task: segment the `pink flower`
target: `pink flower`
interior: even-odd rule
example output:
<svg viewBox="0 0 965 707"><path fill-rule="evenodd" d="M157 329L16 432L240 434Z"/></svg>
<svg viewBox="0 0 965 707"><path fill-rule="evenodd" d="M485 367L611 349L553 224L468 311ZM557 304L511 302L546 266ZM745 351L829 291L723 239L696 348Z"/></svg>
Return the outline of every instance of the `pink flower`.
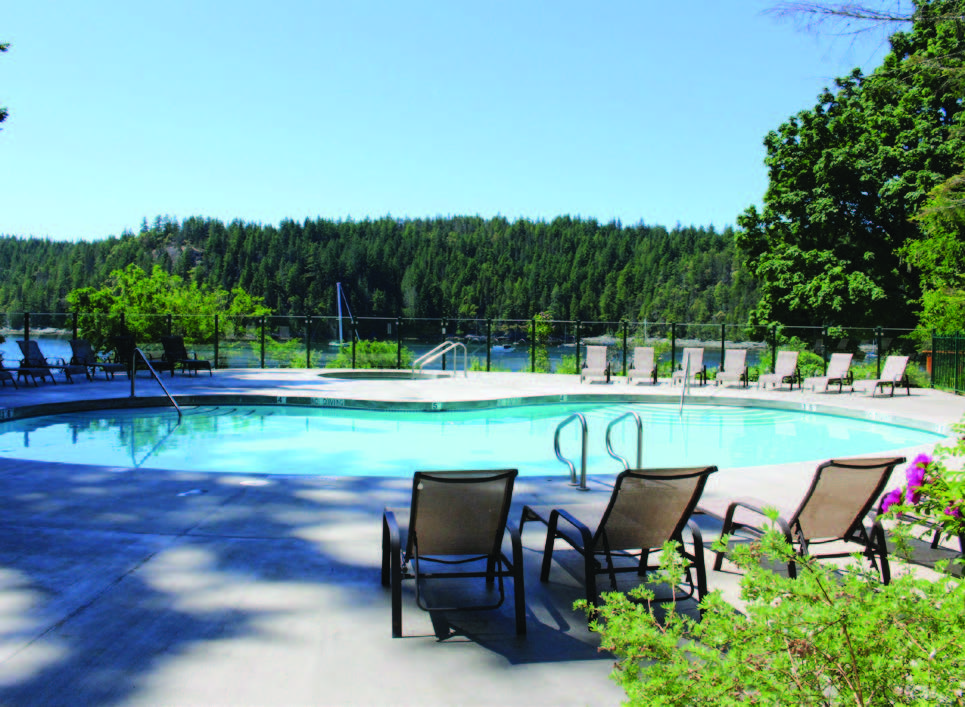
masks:
<svg viewBox="0 0 965 707"><path fill-rule="evenodd" d="M888 492L882 499L880 509L882 513L887 513L891 507L899 503L902 495L902 490L899 488L895 488Z"/></svg>
<svg viewBox="0 0 965 707"><path fill-rule="evenodd" d="M932 460L925 455L919 455L909 467L906 471L906 476L908 483L905 495L906 502L910 504L914 504L918 502L920 497L920 489L923 484L928 465Z"/></svg>
<svg viewBox="0 0 965 707"><path fill-rule="evenodd" d="M961 518L962 516L960 507L961 501L959 501L956 505L947 507L943 510L945 515L953 518Z"/></svg>

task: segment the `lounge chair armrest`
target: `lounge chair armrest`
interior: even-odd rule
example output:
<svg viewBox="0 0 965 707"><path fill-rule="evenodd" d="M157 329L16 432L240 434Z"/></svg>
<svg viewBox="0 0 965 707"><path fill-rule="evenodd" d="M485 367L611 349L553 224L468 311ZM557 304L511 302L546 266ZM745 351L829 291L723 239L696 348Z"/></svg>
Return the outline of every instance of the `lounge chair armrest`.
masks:
<svg viewBox="0 0 965 707"><path fill-rule="evenodd" d="M386 508L383 513L382 563L381 580L383 586L390 587L390 571L394 569L396 564L400 562L401 544L401 532L394 512L390 509Z"/></svg>
<svg viewBox="0 0 965 707"><path fill-rule="evenodd" d="M582 546L590 552L592 547L592 533L587 526L563 508L558 508L551 512L548 524L548 535L555 535L559 526L559 518L563 519L579 532L582 540Z"/></svg>
<svg viewBox="0 0 965 707"><path fill-rule="evenodd" d="M738 509L742 509L750 511L759 515L763 518L768 518L765 511L766 503L758 499L749 497L734 499L728 504L723 523L721 534L727 534L736 527L754 527L743 524L734 522L734 515ZM790 538L790 533L787 522L778 515L777 521L783 532Z"/></svg>
<svg viewBox="0 0 965 707"><path fill-rule="evenodd" d="M692 535L694 545L695 553L703 548L703 541L702 532L698 524L692 519L688 519L687 524L686 524Z"/></svg>
<svg viewBox="0 0 965 707"><path fill-rule="evenodd" d="M522 547L520 529L511 521L507 521L505 531L509 535L512 549L512 562L514 567L522 567Z"/></svg>

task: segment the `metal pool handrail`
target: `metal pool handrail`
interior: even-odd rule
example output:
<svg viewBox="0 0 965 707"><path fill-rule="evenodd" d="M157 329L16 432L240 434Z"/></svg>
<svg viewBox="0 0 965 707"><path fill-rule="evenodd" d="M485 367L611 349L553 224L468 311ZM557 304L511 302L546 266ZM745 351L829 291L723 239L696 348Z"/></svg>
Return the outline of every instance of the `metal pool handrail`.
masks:
<svg viewBox="0 0 965 707"><path fill-rule="evenodd" d="M689 356L687 356L684 368L684 373L681 392L679 415L682 415L686 396L689 389L690 371L690 366L691 362Z"/></svg>
<svg viewBox="0 0 965 707"><path fill-rule="evenodd" d="M153 377L155 379L170 402L175 408L178 414L179 424L182 418L182 411L180 407L169 392L148 359L140 348L134 347L131 359L131 369L130 373L131 389L131 393L130 397L135 397L136 365L136 357L140 357Z"/></svg>
<svg viewBox="0 0 965 707"><path fill-rule="evenodd" d="M588 490L586 485L587 463L587 423L584 415L580 413L574 413L561 422L557 427L554 439L554 445L555 453L558 459L569 467L570 473L570 484L576 486L581 490ZM574 421L579 421L581 428L581 440L582 444L581 463L581 469L579 481L577 479L575 466L572 461L563 456L560 449L560 434L561 430Z"/></svg>
<svg viewBox="0 0 965 707"><path fill-rule="evenodd" d="M611 429L618 423L627 418L631 418L635 420L637 431L637 442L636 465L637 469L642 468L643 436L643 427L641 419L638 413L634 412L627 412L617 417L608 424L606 432L606 447L607 451L610 456L623 464L625 469L631 468L629 462L614 451L611 440Z"/></svg>
<svg viewBox="0 0 965 707"><path fill-rule="evenodd" d="M461 342L450 342L444 342L419 358L413 363L411 371L413 375L427 364L445 355L447 352L455 350L453 369L453 377L458 373L458 353L461 348L463 355L463 375L468 378L468 358L467 347Z"/></svg>

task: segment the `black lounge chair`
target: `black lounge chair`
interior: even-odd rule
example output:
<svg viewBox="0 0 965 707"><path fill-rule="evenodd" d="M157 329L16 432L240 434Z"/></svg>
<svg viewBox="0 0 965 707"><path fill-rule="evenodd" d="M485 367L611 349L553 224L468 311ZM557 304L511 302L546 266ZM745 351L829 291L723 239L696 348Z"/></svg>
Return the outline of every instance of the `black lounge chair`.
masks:
<svg viewBox="0 0 965 707"><path fill-rule="evenodd" d="M82 374L89 379L88 369L84 366L69 364L61 358L46 358L42 353L36 340L22 340L17 342L23 356L22 360L18 369L18 377L25 379L29 376L37 385L37 379L44 380L49 377L52 382L56 384L54 372L59 371L63 372L67 381L73 383L73 374Z"/></svg>
<svg viewBox="0 0 965 707"><path fill-rule="evenodd" d="M100 369L105 375L105 379L113 379L117 372L127 372L127 367L122 363L106 361L97 356L90 343L84 339L71 339L72 356L71 364L86 366L88 373L88 378L93 379L95 372Z"/></svg>
<svg viewBox="0 0 965 707"><path fill-rule="evenodd" d="M690 518L698 503L708 476L718 469L714 466L688 468L627 470L618 475L610 499L596 504L577 503L567 509L524 505L519 526L533 519L548 525L540 578L544 583L549 580L554 544L557 538L565 541L583 557L586 594L589 603L598 603L597 575L609 575L612 589L616 590L616 573L633 572L642 577L659 566L648 563L650 552L660 550L666 541L676 540L684 557L689 563L686 576L687 592L674 598L681 599L693 597L699 602L707 590L701 530ZM683 540L683 530L686 525L690 529L693 551L688 553ZM617 566L615 559L632 560L632 565Z"/></svg>
<svg viewBox="0 0 965 707"><path fill-rule="evenodd" d="M814 545L842 541L859 545L870 562L879 572L885 585L891 580L884 533L879 521L875 519L868 528L866 520L895 467L905 461L904 457L828 460L818 466L809 489L795 512L777 517L777 526L800 557L837 558L851 556L853 549L817 554L813 552ZM766 520L764 502L745 498L730 502L727 506L721 533L739 542L741 537L759 538L763 531L758 523ZM721 570L724 553L716 553L714 570ZM796 564L792 560L788 565L789 577L796 577Z"/></svg>
<svg viewBox="0 0 965 707"><path fill-rule="evenodd" d="M204 359L198 359L196 352L193 357L188 354L182 336L169 336L160 338L164 351L163 359L171 366L171 373L173 377L175 368L180 367L182 372L196 373L201 370L207 370L209 375L213 375L211 362Z"/></svg>
<svg viewBox="0 0 965 707"><path fill-rule="evenodd" d="M130 377L132 372L132 364L136 370L147 370L147 364L141 357L136 355L137 344L134 335L125 334L114 337L114 362L120 364ZM173 365L163 359L156 359L152 356L147 359L153 369L158 372L169 370L173 373Z"/></svg>
<svg viewBox="0 0 965 707"><path fill-rule="evenodd" d="M416 604L425 611L484 610L499 608L505 599L504 578L511 577L514 585L516 634L522 635L526 633L522 552L519 532L507 521L517 469L504 470L454 471L418 471L414 474L411 506L405 509L385 509L383 516L382 561L381 579L383 586L391 588L392 620L392 636L402 636L402 580L415 579ZM498 601L462 606L429 606L422 597L423 583L434 579L485 578L488 588L498 579ZM512 560L502 550L504 536L508 531L512 547Z"/></svg>
<svg viewBox="0 0 965 707"><path fill-rule="evenodd" d="M0 353L0 382L4 388L9 380L17 389L19 387L16 381L15 372L16 374L16 369L8 369L4 367L2 353Z"/></svg>

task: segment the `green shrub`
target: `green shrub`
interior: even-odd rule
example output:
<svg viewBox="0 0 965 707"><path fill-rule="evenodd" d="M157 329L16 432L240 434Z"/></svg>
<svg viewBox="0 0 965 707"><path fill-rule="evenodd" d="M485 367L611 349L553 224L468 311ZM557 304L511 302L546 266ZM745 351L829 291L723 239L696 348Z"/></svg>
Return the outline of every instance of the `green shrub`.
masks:
<svg viewBox="0 0 965 707"><path fill-rule="evenodd" d="M584 600L576 604L591 616L591 628L600 634L602 647L619 658L612 676L625 689L629 705L829 705L962 704L965 666L965 587L946 574L934 582L900 572L887 587L855 562L844 573L835 573L831 566L795 556L782 535L771 528L760 542L731 548L731 557L744 574L740 584L745 613L738 613L715 591L702 601L703 617L699 622L679 612L672 602L661 611L654 605L652 592L642 587L625 594L605 593L600 608L589 608ZM664 549L662 579L675 586L683 578L682 562L671 543ZM799 577L793 580L762 567L762 558L785 564L791 557L798 563Z"/></svg>
<svg viewBox="0 0 965 707"><path fill-rule="evenodd" d="M397 368L399 348L395 342L364 340L358 340L355 345L355 369L385 368L392 369ZM345 344L339 348L338 354L326 364L326 368L353 368L351 344ZM403 346L401 356L401 368L411 367L414 357L410 349Z"/></svg>
<svg viewBox="0 0 965 707"><path fill-rule="evenodd" d="M472 357L469 361L469 371L486 372L486 367L485 360L477 357ZM489 370L492 372L511 372L511 369L505 366L495 363L491 361Z"/></svg>
<svg viewBox="0 0 965 707"><path fill-rule="evenodd" d="M624 593L606 593L599 608L576 602L591 617L591 628L600 634L602 647L619 658L612 676L625 689L629 705L904 705L965 704L965 585L950 574L940 573L935 580L917 576L898 561L890 585L881 585L876 574L865 570L857 554L843 570L796 554L772 524L759 541L732 544L727 552L741 572L742 614L725 602L718 590L707 595L701 603L703 615L699 622L678 611L674 603L658 608L652 591L643 587ZM906 470L907 483L886 493L881 506L885 518L892 518L891 536L903 558L908 559L913 528L922 537L938 528L949 538L965 533L965 472L959 470L965 453L965 420L954 427L959 439L953 447L936 446L934 457L919 455ZM675 586L683 580L684 566L674 543L667 543L656 581ZM798 579L791 579L768 568L794 561L798 567ZM714 544L714 550L728 549L727 537Z"/></svg>
<svg viewBox="0 0 965 707"><path fill-rule="evenodd" d="M560 364L556 368L555 373L560 374L575 374L579 373L576 354L570 355L562 355Z"/></svg>

